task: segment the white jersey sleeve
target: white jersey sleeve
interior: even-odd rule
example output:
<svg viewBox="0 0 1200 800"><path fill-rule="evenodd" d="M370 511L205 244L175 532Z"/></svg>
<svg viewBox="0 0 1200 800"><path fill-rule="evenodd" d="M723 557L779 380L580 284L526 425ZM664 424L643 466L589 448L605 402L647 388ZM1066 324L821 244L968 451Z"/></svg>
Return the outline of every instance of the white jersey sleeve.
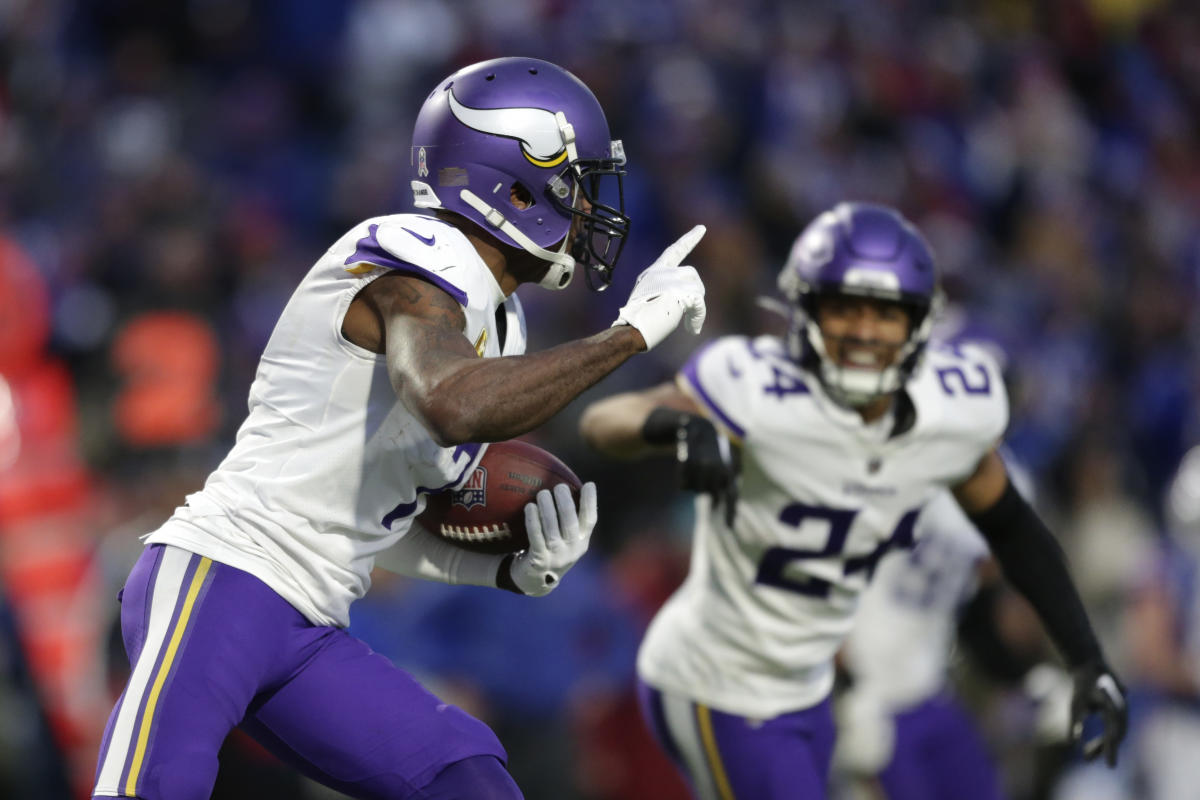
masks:
<svg viewBox="0 0 1200 800"><path fill-rule="evenodd" d="M905 387L913 414L903 425L901 412L867 425L858 413L835 404L816 377L788 358L782 342L775 337L727 337L712 343L688 362L677 377L681 386L721 428L741 445L742 459L741 495L732 527L710 509L706 496L698 498L691 567L686 581L654 619L639 653L638 672L651 685L687 696L727 712L762 718L811 706L827 695L833 683L832 658L852 628L859 598L886 552L913 547L920 508L968 476L1002 433L1007 421L1007 403L998 371L985 354L944 353L931 358Z"/></svg>
<svg viewBox="0 0 1200 800"><path fill-rule="evenodd" d="M1001 371L993 355L983 347L967 344L930 349L921 368L909 383L907 389L918 412L918 426L923 425L943 443L960 445L954 452L961 457L946 462L952 485L969 478L984 455L999 444L1009 421L1008 398Z"/></svg>
<svg viewBox="0 0 1200 800"><path fill-rule="evenodd" d="M740 442L744 439L747 425L754 413L752 406L753 398L745 385L746 359L754 344L746 337L727 337L715 341L702 348L687 362L677 377L677 382L683 391L699 403L708 417L733 439Z"/></svg>
<svg viewBox="0 0 1200 800"><path fill-rule="evenodd" d="M495 586L499 566L506 556L474 552L461 547L427 530L415 520L401 539L388 548L380 552L376 558L376 566L404 576L453 585Z"/></svg>
<svg viewBox="0 0 1200 800"><path fill-rule="evenodd" d="M775 414L786 400L809 395L813 379L787 358L782 342L772 337L751 338L742 336L731 336L716 340L698 351L684 366L677 377L678 385L699 403L709 417L733 439L739 442L746 438L747 432L762 428L763 418Z"/></svg>
<svg viewBox="0 0 1200 800"><path fill-rule="evenodd" d="M516 297L505 298L493 275L461 231L434 218L409 214L366 219L335 243L304 277L281 315L264 352L249 396L249 413L229 454L198 492L146 541L175 544L256 575L317 624L347 625L349 603L366 592L375 555L397 542L424 507L426 493L461 483L481 457L486 445L439 446L397 397L389 379L386 357L360 348L341 335L341 325L352 300L368 283L394 270L414 275L439 287L462 305L466 323L463 334L482 358L521 353L525 345L525 320Z"/></svg>

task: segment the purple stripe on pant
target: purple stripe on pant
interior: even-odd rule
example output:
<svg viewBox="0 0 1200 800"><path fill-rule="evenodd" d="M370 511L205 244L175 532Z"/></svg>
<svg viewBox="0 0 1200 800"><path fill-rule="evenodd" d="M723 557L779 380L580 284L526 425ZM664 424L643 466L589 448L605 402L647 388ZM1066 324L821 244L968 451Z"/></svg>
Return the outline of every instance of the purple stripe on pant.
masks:
<svg viewBox="0 0 1200 800"><path fill-rule="evenodd" d="M140 625L126 624L123 600L125 588L117 593L117 601L122 604L121 614L123 639L126 652L131 661L136 661L145 641L131 639L129 633L134 630L141 630L143 637L149 623L149 603L145 604ZM124 704L125 692L123 691L108 719L100 749L100 761L102 761L109 748L115 722ZM145 578L149 583L151 593L161 562L161 547L152 559L138 559L139 573L145 574ZM132 571L130 576L127 580L126 587L136 579ZM128 757L122 772L123 777L126 773L128 767Z"/></svg>
<svg viewBox="0 0 1200 800"><path fill-rule="evenodd" d="M138 796L144 800L200 800L210 795L217 771L217 753L228 732L239 723L296 767L354 797L388 800L416 797L447 766L474 756L491 756L503 762L507 757L491 730L456 707L441 702L406 673L340 628L315 626L255 577L214 561L203 594L198 597L168 678L157 698L154 723L139 774ZM154 582L148 578L165 547L155 544L146 549L127 582L122 602L122 624L127 650L136 664L145 638ZM188 574L180 593L186 593L191 579Z"/></svg>
<svg viewBox="0 0 1200 800"><path fill-rule="evenodd" d="M148 691L143 694L137 710L134 737L135 746L129 748L120 777L120 786L127 786L136 750L136 742L143 736L142 731L143 727L148 727L147 742L147 753L143 763L147 760L155 742L154 732L158 709L157 704L151 718L146 720L146 710L152 694ZM175 598L175 605L167 629L167 642L169 642L180 621L186 595L192 583L201 560L200 556L192 555L183 574L181 590ZM159 650L150 673L152 685L156 682L169 649L165 644ZM162 554L154 558L154 568L147 586L147 596L152 598ZM169 691L170 678L175 673L179 659L176 657L170 666L170 670L162 686L161 693ZM138 781L140 785L140 777L145 771L139 768ZM148 620L149 616L148 611L144 616Z"/></svg>

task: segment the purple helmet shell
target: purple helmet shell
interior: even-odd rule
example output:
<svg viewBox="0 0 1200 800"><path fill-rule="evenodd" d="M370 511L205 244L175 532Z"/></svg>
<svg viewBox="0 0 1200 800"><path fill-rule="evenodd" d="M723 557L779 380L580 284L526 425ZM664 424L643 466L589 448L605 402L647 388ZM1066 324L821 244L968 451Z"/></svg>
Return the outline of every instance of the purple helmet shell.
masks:
<svg viewBox="0 0 1200 800"><path fill-rule="evenodd" d="M874 297L907 303L927 310L937 290L937 278L930 248L916 227L896 211L885 206L863 203L841 203L818 217L804 229L793 246L786 269L804 290L818 294L830 292Z"/></svg>
<svg viewBox="0 0 1200 800"><path fill-rule="evenodd" d="M505 244L525 249L562 266L561 286L568 280L575 261L592 267L603 289L611 279L611 270L624 243L629 223L623 208L624 151L620 142L611 140L604 113L592 92L577 77L552 63L530 58L501 58L470 65L441 81L421 106L414 128L410 170L416 207L445 209L470 219ZM563 242L576 219L578 223L572 254L546 252ZM522 209L509 200L513 189L529 205Z"/></svg>

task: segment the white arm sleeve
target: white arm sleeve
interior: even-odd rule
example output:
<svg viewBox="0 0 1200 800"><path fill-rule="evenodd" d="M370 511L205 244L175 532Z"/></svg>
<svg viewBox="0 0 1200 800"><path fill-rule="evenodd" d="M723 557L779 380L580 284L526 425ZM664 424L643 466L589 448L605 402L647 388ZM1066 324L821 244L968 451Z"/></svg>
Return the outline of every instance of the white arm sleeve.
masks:
<svg viewBox="0 0 1200 800"><path fill-rule="evenodd" d="M504 556L471 552L435 536L414 522L407 534L391 547L376 555L375 565L404 576L455 585L471 585L495 587L498 568Z"/></svg>

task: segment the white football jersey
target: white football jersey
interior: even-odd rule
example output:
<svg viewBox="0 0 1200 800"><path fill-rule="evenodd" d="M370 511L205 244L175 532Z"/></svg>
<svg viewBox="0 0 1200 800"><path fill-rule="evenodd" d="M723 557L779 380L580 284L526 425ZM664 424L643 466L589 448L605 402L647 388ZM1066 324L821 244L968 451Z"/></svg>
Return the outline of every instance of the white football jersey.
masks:
<svg viewBox="0 0 1200 800"><path fill-rule="evenodd" d="M869 693L890 710L898 712L912 707L940 693L947 682L961 607L977 590L978 565L990 555L987 543L948 490L937 495L921 510L916 527L916 548L893 553L883 559L862 599L853 629L843 648L843 656L855 679L855 689ZM1005 454L1006 467L1011 480L1023 496L1032 503L1034 494L1031 476Z"/></svg>
<svg viewBox="0 0 1200 800"><path fill-rule="evenodd" d="M692 358L680 373L679 383L730 436L742 443L741 495L732 529L725 525L722 508L713 513L706 496L699 497L689 577L653 620L638 657L639 674L650 684L727 712L764 719L821 702L833 686L833 656L851 628L858 599L880 559L890 548L911 546L919 510L938 493L970 476L983 455L996 444L1007 423L1007 397L996 365L982 349L931 350L905 389L916 414L912 426L892 436L893 416L871 425L827 397L818 379L789 359L778 337L728 337L717 340Z"/></svg>
<svg viewBox="0 0 1200 800"><path fill-rule="evenodd" d="M367 591L375 555L395 543L425 506L425 492L455 486L469 474L487 446L440 447L398 398L390 382L385 357L355 346L340 333L350 302L365 285L392 270L415 274L444 289L462 304L466 319L465 335L482 358L524 353L526 338L524 315L515 294L507 299L489 269L460 230L429 216L403 214L367 219L346 234L321 257L298 286L279 319L264 352L249 395L249 414L225 460L162 528L144 538L147 542L172 544L248 572L262 580L316 624L347 626L349 605Z"/></svg>
<svg viewBox="0 0 1200 800"><path fill-rule="evenodd" d="M916 531L917 544L914 550L894 553L883 559L869 588L862 598L854 627L842 651L855 680L856 689L867 691L892 712L905 710L936 695L946 684L950 657L956 636L959 607L975 590L977 565L988 556L988 546L950 493L945 490L928 503L919 515Z"/></svg>

